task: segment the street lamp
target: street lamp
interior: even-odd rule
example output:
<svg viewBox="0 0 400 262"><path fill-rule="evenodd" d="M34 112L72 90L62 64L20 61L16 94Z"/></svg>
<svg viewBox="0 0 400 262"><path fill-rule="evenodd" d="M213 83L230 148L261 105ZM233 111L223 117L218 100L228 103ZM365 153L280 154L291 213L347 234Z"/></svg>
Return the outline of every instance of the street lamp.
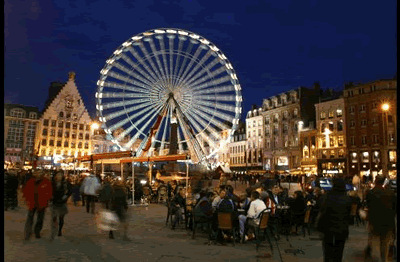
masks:
<svg viewBox="0 0 400 262"><path fill-rule="evenodd" d="M389 110L390 106L388 103L384 103L384 105L383 103L381 107L383 111L387 112Z"/></svg>
<svg viewBox="0 0 400 262"><path fill-rule="evenodd" d="M93 122L91 126L92 130L96 130L99 129L99 124L95 122L94 123Z"/></svg>
<svg viewBox="0 0 400 262"><path fill-rule="evenodd" d="M383 103L381 106L381 108L383 112L383 119L384 117L383 126L383 132L384 142L383 146L384 156L384 160L388 160L383 162L383 175L386 176L387 176L388 171L388 167L389 161L388 152L387 148L389 143L388 140L388 112L390 108L390 107L389 103ZM385 127L386 125L386 129Z"/></svg>

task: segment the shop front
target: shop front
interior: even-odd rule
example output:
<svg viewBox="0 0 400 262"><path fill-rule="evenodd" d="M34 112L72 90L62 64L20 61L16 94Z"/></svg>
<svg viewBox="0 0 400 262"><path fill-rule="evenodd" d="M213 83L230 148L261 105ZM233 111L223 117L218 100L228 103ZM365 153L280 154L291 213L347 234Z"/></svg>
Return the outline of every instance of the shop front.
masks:
<svg viewBox="0 0 400 262"><path fill-rule="evenodd" d="M397 179L397 152L394 150L389 150L388 152L389 156L388 173L390 179Z"/></svg>
<svg viewBox="0 0 400 262"><path fill-rule="evenodd" d="M289 160L287 156L279 156L275 158L277 159L276 160L275 171L278 171L280 173L284 173L289 171Z"/></svg>
<svg viewBox="0 0 400 262"><path fill-rule="evenodd" d="M318 171L317 169L318 174L323 176L326 177L330 177L341 176L346 175L346 162L347 162L346 158L340 158L336 159L318 159L317 161Z"/></svg>

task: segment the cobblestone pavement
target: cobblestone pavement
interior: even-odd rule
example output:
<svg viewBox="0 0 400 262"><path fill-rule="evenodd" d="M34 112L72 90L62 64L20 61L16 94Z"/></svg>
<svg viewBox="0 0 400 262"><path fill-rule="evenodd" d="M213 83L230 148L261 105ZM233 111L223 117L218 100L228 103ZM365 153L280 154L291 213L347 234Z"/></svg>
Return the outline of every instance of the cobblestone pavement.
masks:
<svg viewBox="0 0 400 262"><path fill-rule="evenodd" d="M62 237L57 237L52 244L49 240L50 234L50 210L46 211L44 225L41 239L32 238L28 243L23 242L23 230L27 212L25 205L20 198L21 208L17 211L5 211L5 261L132 261L158 261L162 262L197 261L310 261L322 261L322 247L316 233L312 233L311 236L291 236L288 241L283 237L277 242L273 241L273 248L272 253L268 244L264 242L257 253L254 243L238 244L234 247L232 243L207 245L207 235L201 232L196 233L196 239L191 239L191 231L184 230L184 226L180 225L173 231L165 225L167 208L162 205L152 204L148 207L129 207L130 218L129 235L131 242L123 242L121 231L115 233L115 240L109 240L106 233L97 231L94 219L94 215L87 213L85 208L80 206L74 207L70 202L69 211L65 218L65 223ZM352 226L349 239L345 248L343 261L363 261L362 252L367 243L367 234L364 226ZM378 258L378 251L374 248L374 256ZM100 204L96 204L97 209Z"/></svg>

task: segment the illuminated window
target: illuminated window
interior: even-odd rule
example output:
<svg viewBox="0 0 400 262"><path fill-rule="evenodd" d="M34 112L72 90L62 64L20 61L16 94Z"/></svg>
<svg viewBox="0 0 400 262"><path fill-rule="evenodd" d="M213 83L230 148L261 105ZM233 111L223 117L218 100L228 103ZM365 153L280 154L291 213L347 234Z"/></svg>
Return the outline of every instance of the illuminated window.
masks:
<svg viewBox="0 0 400 262"><path fill-rule="evenodd" d="M51 127L56 127L56 120L52 120L51 123Z"/></svg>
<svg viewBox="0 0 400 262"><path fill-rule="evenodd" d="M64 113L62 112L63 111L59 112L59 117L62 118L64 117Z"/></svg>
<svg viewBox="0 0 400 262"><path fill-rule="evenodd" d="M42 139L41 145L46 146L47 142L47 140L46 139Z"/></svg>
<svg viewBox="0 0 400 262"><path fill-rule="evenodd" d="M329 118L333 118L334 116L334 111L329 111L328 116Z"/></svg>
<svg viewBox="0 0 400 262"><path fill-rule="evenodd" d="M341 158L345 157L344 156L344 149L340 149L338 153L338 156Z"/></svg>
<svg viewBox="0 0 400 262"><path fill-rule="evenodd" d="M44 119L43 122L43 124L44 126L48 126L49 124L49 120L48 119Z"/></svg>
<svg viewBox="0 0 400 262"><path fill-rule="evenodd" d="M59 128L63 128L63 121L59 121L58 126Z"/></svg>
<svg viewBox="0 0 400 262"><path fill-rule="evenodd" d="M68 141L64 141L64 147L68 148L69 146Z"/></svg>
<svg viewBox="0 0 400 262"><path fill-rule="evenodd" d="M356 152L352 152L351 154L350 152L351 162L353 163L357 163L358 162L357 153Z"/></svg>
<svg viewBox="0 0 400 262"><path fill-rule="evenodd" d="M390 150L389 153L389 161L392 162L397 162L397 155L396 151L392 150Z"/></svg>
<svg viewBox="0 0 400 262"><path fill-rule="evenodd" d="M337 117L341 117L343 114L342 109L337 109L336 114Z"/></svg>
<svg viewBox="0 0 400 262"><path fill-rule="evenodd" d="M361 161L364 163L368 163L369 161L369 153L367 152L362 152L361 155Z"/></svg>
<svg viewBox="0 0 400 262"><path fill-rule="evenodd" d="M326 112L322 111L320 114L320 119L325 119L326 117Z"/></svg>
<svg viewBox="0 0 400 262"><path fill-rule="evenodd" d="M48 132L48 131L45 127L42 131L42 135L45 136L47 136Z"/></svg>
<svg viewBox="0 0 400 262"><path fill-rule="evenodd" d="M342 136L338 136L338 146L343 146L344 144L344 137Z"/></svg>
<svg viewBox="0 0 400 262"><path fill-rule="evenodd" d="M322 153L322 158L327 158L327 150L323 150Z"/></svg>
<svg viewBox="0 0 400 262"><path fill-rule="evenodd" d="M355 146L355 136L351 136L350 139L350 145Z"/></svg>
<svg viewBox="0 0 400 262"><path fill-rule="evenodd" d="M335 158L335 152L336 151L332 150L330 152L330 158Z"/></svg>

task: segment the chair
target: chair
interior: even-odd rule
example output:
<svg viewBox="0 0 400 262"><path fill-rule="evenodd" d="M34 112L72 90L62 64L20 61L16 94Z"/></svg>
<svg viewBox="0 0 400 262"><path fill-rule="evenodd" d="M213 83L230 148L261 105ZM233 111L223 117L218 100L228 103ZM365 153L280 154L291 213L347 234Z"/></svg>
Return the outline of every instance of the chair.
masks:
<svg viewBox="0 0 400 262"><path fill-rule="evenodd" d="M196 239L195 238L196 227L199 225L206 224L207 226L208 242L210 245L211 241L211 234L212 230L211 229L212 223L212 219L207 218L203 217L196 217L195 212L193 212L193 226L192 239Z"/></svg>
<svg viewBox="0 0 400 262"><path fill-rule="evenodd" d="M267 230L268 228L269 216L270 214L267 209L260 213L260 222L258 226L254 228L250 225L246 224L245 231L243 235L242 243L243 241L244 243L244 238L246 234L248 229L252 227L255 232L256 240L256 251L258 251L259 247L260 246L262 241L261 239L262 237L266 237L269 243L271 250L273 250L273 246L268 234ZM259 233L263 233L262 235Z"/></svg>
<svg viewBox="0 0 400 262"><path fill-rule="evenodd" d="M236 227L234 227L233 222L233 214L231 213L224 213L220 212L222 213L218 213L218 230L227 230L232 231L233 241L233 246L235 246Z"/></svg>

